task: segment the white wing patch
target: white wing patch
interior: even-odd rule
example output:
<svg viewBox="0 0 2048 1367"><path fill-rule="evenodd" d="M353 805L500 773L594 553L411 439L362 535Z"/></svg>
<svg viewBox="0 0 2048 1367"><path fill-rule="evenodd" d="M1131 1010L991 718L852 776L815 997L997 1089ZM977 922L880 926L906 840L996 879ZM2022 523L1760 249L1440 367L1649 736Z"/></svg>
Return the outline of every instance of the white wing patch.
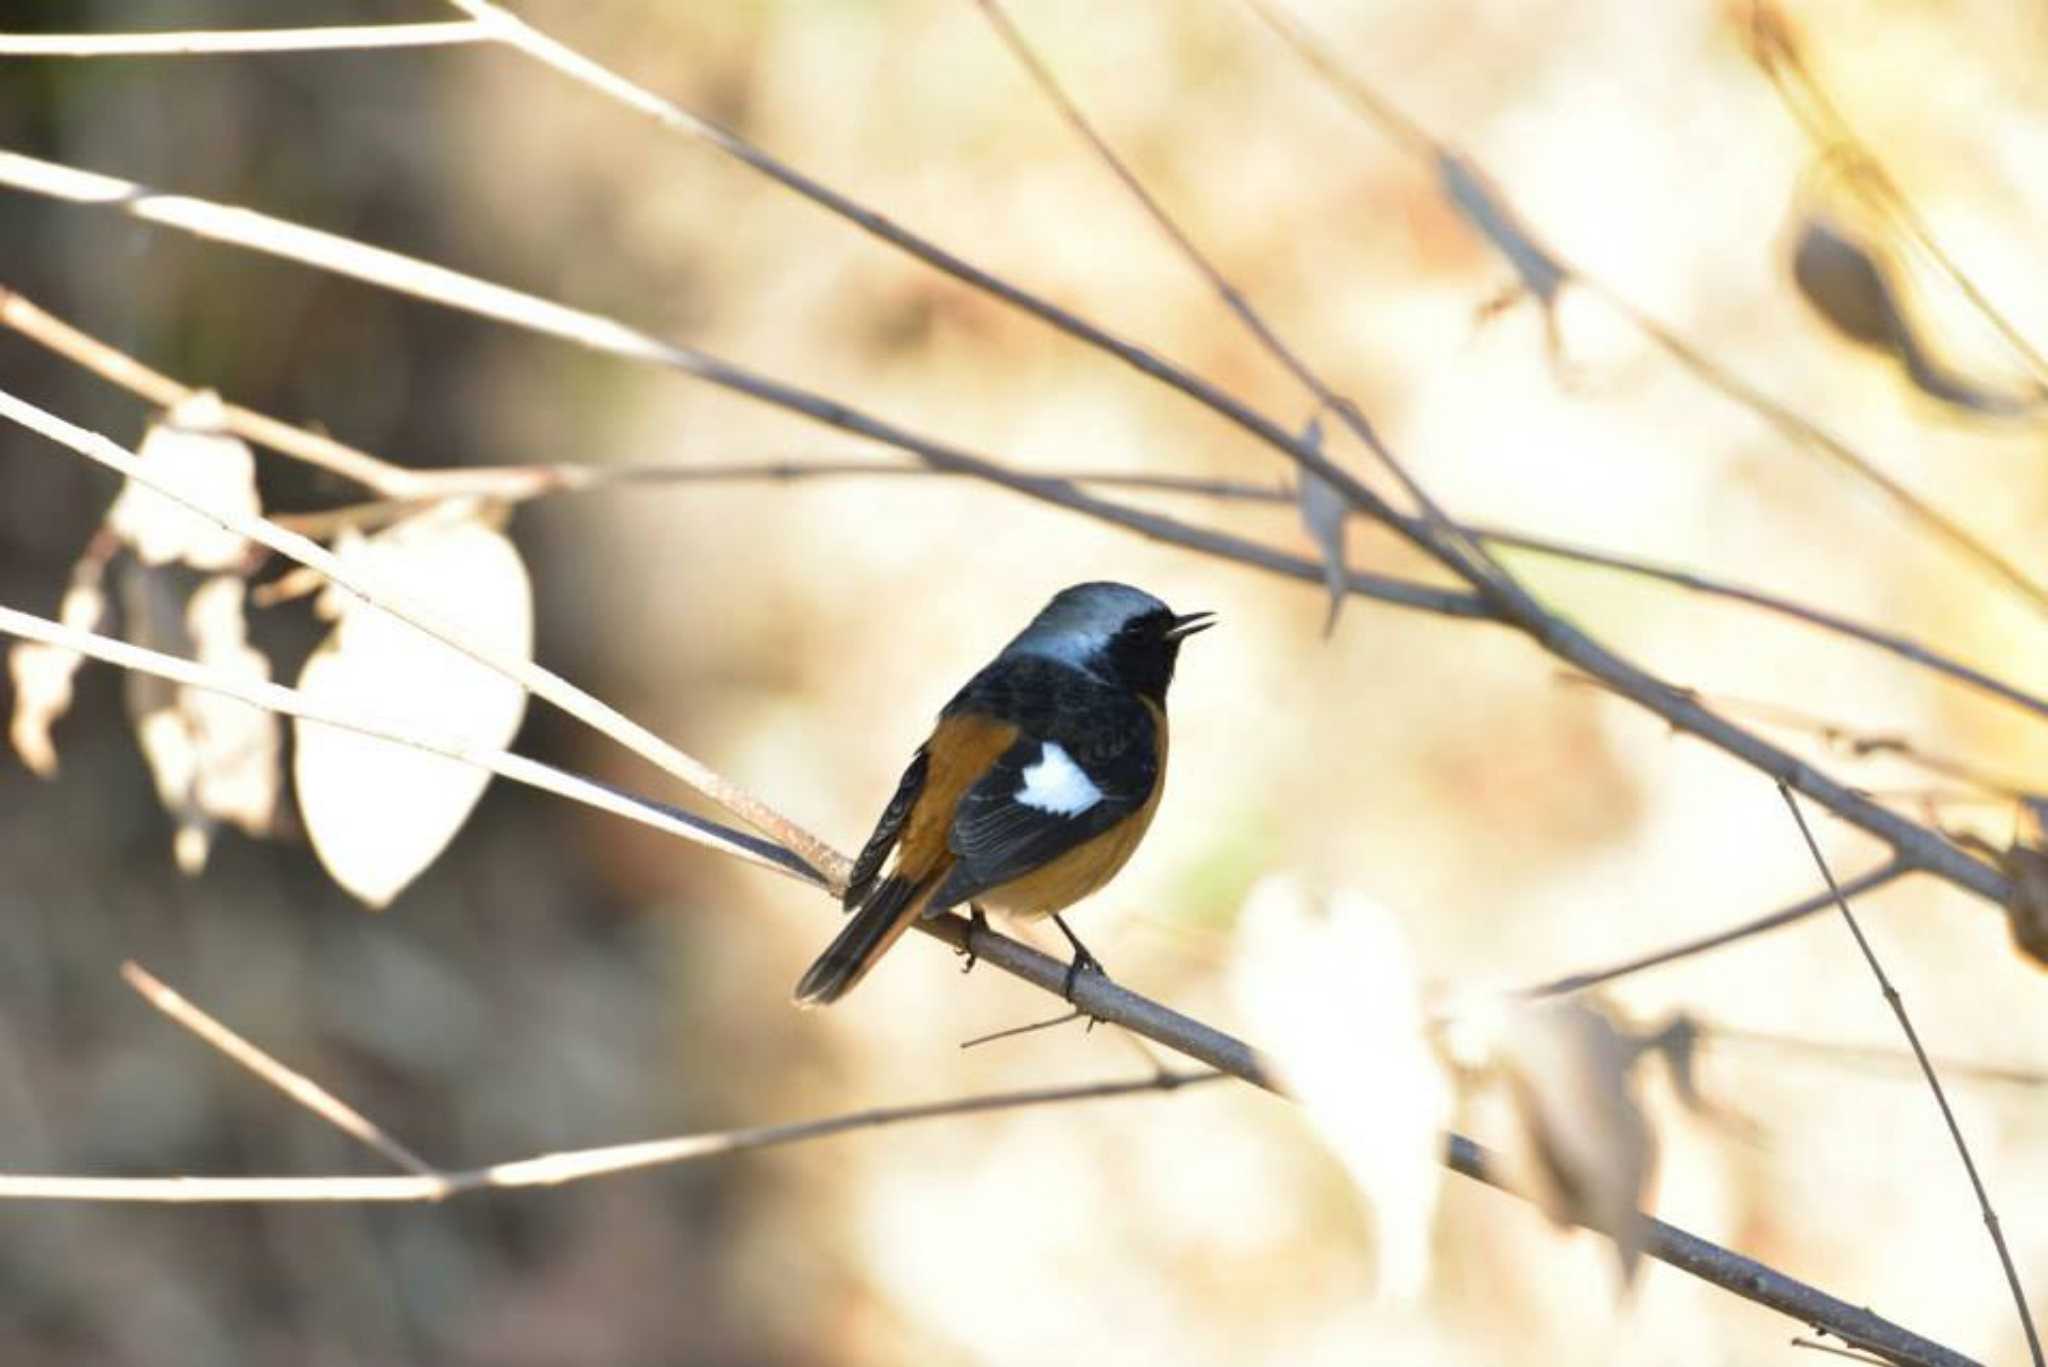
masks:
<svg viewBox="0 0 2048 1367"><path fill-rule="evenodd" d="M1021 804L1056 815L1070 817L1081 814L1103 800L1105 795L1059 744L1048 741L1042 743L1041 760L1022 771L1023 785L1015 796Z"/></svg>

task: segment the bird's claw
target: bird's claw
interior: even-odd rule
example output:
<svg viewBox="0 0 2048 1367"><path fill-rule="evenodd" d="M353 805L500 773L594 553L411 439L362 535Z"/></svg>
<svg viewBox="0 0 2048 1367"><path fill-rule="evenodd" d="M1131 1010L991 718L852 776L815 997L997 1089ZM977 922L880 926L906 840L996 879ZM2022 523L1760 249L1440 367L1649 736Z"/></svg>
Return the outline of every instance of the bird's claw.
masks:
<svg viewBox="0 0 2048 1367"><path fill-rule="evenodd" d="M1062 996L1068 1002L1073 1005L1075 991L1079 977L1083 972L1092 972L1107 979L1106 969L1099 959L1084 949L1080 949L1075 955L1067 970L1063 983ZM1090 1017L1090 1029L1095 1018Z"/></svg>
<svg viewBox="0 0 2048 1367"><path fill-rule="evenodd" d="M990 929L986 914L979 905L970 904L970 929L960 948L955 952L966 959L961 971L963 975L972 971L978 961L978 957L972 947L974 934L978 932L986 932Z"/></svg>

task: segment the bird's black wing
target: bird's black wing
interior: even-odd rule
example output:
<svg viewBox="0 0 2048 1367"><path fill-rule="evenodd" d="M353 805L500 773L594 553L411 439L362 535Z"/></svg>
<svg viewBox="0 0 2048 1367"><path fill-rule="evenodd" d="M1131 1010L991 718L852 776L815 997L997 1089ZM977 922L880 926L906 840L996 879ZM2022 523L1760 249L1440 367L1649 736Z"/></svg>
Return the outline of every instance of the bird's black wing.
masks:
<svg viewBox="0 0 2048 1367"><path fill-rule="evenodd" d="M847 910L852 910L865 900L874 887L882 865L897 843L907 816L923 790L928 770L928 753L921 746L901 778L898 788L880 818L876 827L855 861L842 901Z"/></svg>
<svg viewBox="0 0 2048 1367"><path fill-rule="evenodd" d="M959 799L948 835L957 866L928 906L934 911L958 904L1037 869L1128 818L1147 804L1159 779L1159 735L1153 714L1134 696L1061 662L1011 659L1001 670L986 671L963 689L946 711L981 711L1019 726L1019 738Z"/></svg>

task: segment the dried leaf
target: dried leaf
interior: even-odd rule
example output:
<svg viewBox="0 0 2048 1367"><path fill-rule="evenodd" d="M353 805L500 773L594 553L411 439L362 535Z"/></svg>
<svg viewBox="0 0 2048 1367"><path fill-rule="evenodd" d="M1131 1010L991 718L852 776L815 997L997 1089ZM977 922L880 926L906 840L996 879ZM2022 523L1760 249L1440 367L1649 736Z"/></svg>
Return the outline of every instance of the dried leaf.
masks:
<svg viewBox="0 0 2048 1367"><path fill-rule="evenodd" d="M281 795L282 729L276 714L208 690L187 689L180 708L199 741L200 764L195 797L200 810L258 836L272 829ZM186 619L200 662L219 674L267 683L272 675L268 658L247 643L245 613L246 584L236 577L218 576L201 585L188 604Z"/></svg>
<svg viewBox="0 0 2048 1367"><path fill-rule="evenodd" d="M1608 1234L1615 1242L1625 1285L1631 1283L1645 1242L1648 1221L1639 1209L1654 1162L1654 1138L1635 1098L1631 1067L1640 1052L1637 1041L1598 1010L1579 999L1538 1003L1494 998L1464 1007L1446 1027L1445 1036L1472 1083L1504 1085L1512 1106L1515 1130L1499 1147L1504 1178L1562 1224L1581 1225Z"/></svg>
<svg viewBox="0 0 2048 1367"><path fill-rule="evenodd" d="M1240 917L1231 984L1240 1009L1269 1050L1270 1062L1355 1185L1371 1216L1377 1237L1380 1291L1407 1300L1423 1291L1429 1271L1431 1233L1440 1185L1442 1132L1450 1121L1451 1087L1428 1041L1412 957L1397 920L1383 908L1356 894L1339 892L1318 909L1295 879L1275 875L1261 880L1249 894Z"/></svg>
<svg viewBox="0 0 2048 1367"><path fill-rule="evenodd" d="M1350 508L1348 501L1333 485L1305 467L1300 472L1298 499L1304 526L1321 550L1330 602L1323 633L1326 639L1333 632L1347 592L1346 521ZM1312 418L1301 433L1303 442L1320 452L1322 447L1322 430L1319 418Z"/></svg>
<svg viewBox="0 0 2048 1367"><path fill-rule="evenodd" d="M1810 306L1851 341L1889 351L1905 327L1888 278L1871 254L1822 217L1807 219L1796 241L1792 265L1794 282Z"/></svg>
<svg viewBox="0 0 2048 1367"><path fill-rule="evenodd" d="M1901 364L1909 380L1925 394L1944 402L1990 414L2018 414L2040 407L2042 397L2001 394L1971 382L1937 359L1935 348L1912 320L1888 253L1873 242L1861 240L1822 214L1807 217L1794 247L1793 278L1802 296L1820 315L1851 341L1891 353Z"/></svg>
<svg viewBox="0 0 2048 1367"><path fill-rule="evenodd" d="M1534 238L1502 194L1475 165L1447 150L1440 152L1436 161L1440 184L1447 198L1467 221L1490 240L1513 267L1523 287L1548 311L1555 307L1558 295L1571 273Z"/></svg>
<svg viewBox="0 0 2048 1367"><path fill-rule="evenodd" d="M1516 273L1517 284L1480 308L1482 321L1512 304L1524 293L1536 299L1541 309L1547 359L1561 384L1576 388L1577 380L1565 360L1558 309L1563 288L1573 273L1534 237L1497 186L1475 165L1447 149L1438 152L1437 164L1440 186L1453 207L1502 253Z"/></svg>
<svg viewBox="0 0 2048 1367"><path fill-rule="evenodd" d="M263 709L203 689L191 688L131 672L126 680L129 711L161 801L177 822L173 853L181 870L191 876L204 870L215 828L224 820L255 836L272 831L280 798L282 732L277 717ZM220 674L263 683L272 677L268 659L246 642L245 582L229 574L206 578L185 597L186 577L165 570L134 567L123 581L127 637L140 645L193 659Z"/></svg>
<svg viewBox="0 0 2048 1367"><path fill-rule="evenodd" d="M2012 844L2000 860L2012 887L2007 909L2010 931L2016 946L2039 966L2048 967L2048 800L2033 797L2023 798Z"/></svg>
<svg viewBox="0 0 2048 1367"><path fill-rule="evenodd" d="M430 864L458 831L488 783L488 772L395 744L299 720L294 771L301 810L315 849L330 874L356 897L381 910ZM407 730L491 748L508 745L519 726L527 700L523 688L409 625L346 593L330 590L322 599L323 611L339 617L334 630L306 664L298 685L316 701L336 702L404 725ZM525 568L510 541L466 511L443 508L403 522L372 538L347 537L336 548L346 563L378 582L403 586L411 601L464 623L483 643L525 657L532 649L532 594Z"/></svg>
<svg viewBox="0 0 2048 1367"><path fill-rule="evenodd" d="M19 642L11 650L9 662L16 700L9 737L29 769L45 779L55 775L59 764L50 728L67 713L73 699L73 679L85 658L73 651L36 642ZM76 565L60 608L59 621L76 630L97 631L107 607L102 584L104 562L89 552Z"/></svg>
<svg viewBox="0 0 2048 1367"><path fill-rule="evenodd" d="M1710 1115L1714 1110L1697 1088L1696 1075L1697 1054L1701 1033L1698 1023L1688 1014L1679 1011L1658 1031L1637 1037L1635 1048L1639 1054L1658 1054L1663 1057L1670 1074L1674 1091L1684 1106L1695 1114Z"/></svg>
<svg viewBox="0 0 2048 1367"><path fill-rule="evenodd" d="M223 407L218 395L203 390L178 403L150 428L136 454L153 475L204 506L252 517L260 512L253 455L245 444L225 431ZM182 563L201 570L229 570L241 564L249 548L245 539L146 486L131 481L125 485L107 515L107 526L128 543L146 566Z"/></svg>

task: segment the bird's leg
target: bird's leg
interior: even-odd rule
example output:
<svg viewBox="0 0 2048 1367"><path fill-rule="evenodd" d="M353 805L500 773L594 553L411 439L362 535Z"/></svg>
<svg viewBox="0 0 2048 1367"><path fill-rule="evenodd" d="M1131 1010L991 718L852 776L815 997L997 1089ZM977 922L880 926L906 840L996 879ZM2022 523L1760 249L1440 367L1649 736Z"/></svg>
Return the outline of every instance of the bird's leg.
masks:
<svg viewBox="0 0 2048 1367"><path fill-rule="evenodd" d="M1063 987L1063 996L1069 1003L1073 1003L1075 986L1080 973L1091 970L1104 977L1108 976L1105 966L1074 934L1060 915L1054 914L1052 919L1073 948L1074 956L1065 976Z"/></svg>
<svg viewBox="0 0 2048 1367"><path fill-rule="evenodd" d="M990 929L989 923L983 908L977 903L970 903L970 932L958 953L964 956L966 961L962 969L963 974L970 972L977 962L977 957L972 948L973 941L972 937L975 932L987 933Z"/></svg>

